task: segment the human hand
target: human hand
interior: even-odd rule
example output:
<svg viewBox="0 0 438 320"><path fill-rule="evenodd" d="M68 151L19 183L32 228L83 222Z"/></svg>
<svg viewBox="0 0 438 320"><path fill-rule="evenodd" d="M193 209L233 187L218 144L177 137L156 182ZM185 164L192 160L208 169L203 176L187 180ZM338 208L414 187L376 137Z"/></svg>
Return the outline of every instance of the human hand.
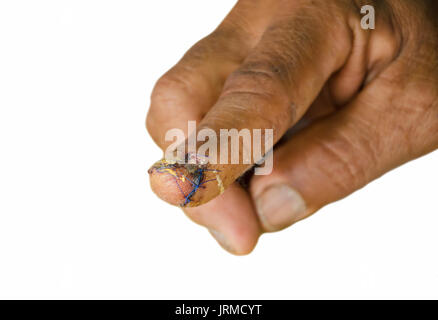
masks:
<svg viewBox="0 0 438 320"><path fill-rule="evenodd" d="M146 122L148 130L155 142L164 150L169 144L165 139L165 133L172 128L180 128L187 133L187 121L194 120L200 124L199 128L211 128L217 132L221 129L274 128L274 142L283 141L274 148L274 162L272 175L252 177L247 190L234 181L248 169L247 165L233 166L229 165L219 166L225 192L219 196L221 188L214 186L199 190L195 207L184 207L184 211L192 220L208 228L222 246L233 254L247 254L253 249L261 233L279 231L307 217L326 205L348 195L397 166L438 149L438 2L431 0L388 0L384 1L328 0L240 0L217 29L190 49L182 59L158 81L153 91L151 105ZM170 186L160 173L152 171L151 182L154 191L167 201L176 204L181 201L178 188ZM376 30L362 30L360 7L372 3L376 12Z"/></svg>

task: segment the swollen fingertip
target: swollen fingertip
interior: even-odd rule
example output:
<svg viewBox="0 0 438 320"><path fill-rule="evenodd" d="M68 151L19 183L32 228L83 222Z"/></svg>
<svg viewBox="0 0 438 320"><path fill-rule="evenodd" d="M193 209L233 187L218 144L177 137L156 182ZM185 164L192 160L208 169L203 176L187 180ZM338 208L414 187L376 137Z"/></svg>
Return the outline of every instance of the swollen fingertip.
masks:
<svg viewBox="0 0 438 320"><path fill-rule="evenodd" d="M181 176L185 174L184 170L176 168L165 168L156 164L148 170L150 178L150 182L151 188L156 195L161 199L165 201L170 204L177 206L183 206L185 202L185 194L189 193L191 186L189 182L177 177Z"/></svg>
<svg viewBox="0 0 438 320"><path fill-rule="evenodd" d="M199 206L223 192L224 188L222 181L217 171L213 169L209 169L207 165L203 164L190 164L162 159L154 164L148 171L150 178L151 188L158 197L170 204L182 207L190 207ZM215 182L212 187L211 182Z"/></svg>

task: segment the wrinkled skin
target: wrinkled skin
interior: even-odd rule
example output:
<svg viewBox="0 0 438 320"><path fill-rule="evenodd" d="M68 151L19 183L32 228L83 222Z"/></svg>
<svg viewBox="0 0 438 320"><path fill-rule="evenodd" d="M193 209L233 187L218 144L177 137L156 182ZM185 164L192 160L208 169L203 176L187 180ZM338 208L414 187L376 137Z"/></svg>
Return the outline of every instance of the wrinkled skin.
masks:
<svg viewBox="0 0 438 320"><path fill-rule="evenodd" d="M187 120L196 120L203 128L274 128L277 141L293 127L302 129L286 138L274 151L274 168L271 176L253 176L247 190L234 182L218 197L201 206L183 209L193 221L207 227L225 249L234 254L247 254L253 249L261 233L279 231L312 214L324 206L348 195L392 169L438 148L438 18L438 1L429 0L385 0L378 1L340 0L240 0L216 30L193 46L182 59L158 81L153 91L151 107L146 122L148 131L158 145L164 150L169 143L164 141L165 132L172 128L187 129ZM360 26L360 7L366 4L374 5L376 12L376 30L363 30ZM229 169L228 175L236 178L236 173Z"/></svg>

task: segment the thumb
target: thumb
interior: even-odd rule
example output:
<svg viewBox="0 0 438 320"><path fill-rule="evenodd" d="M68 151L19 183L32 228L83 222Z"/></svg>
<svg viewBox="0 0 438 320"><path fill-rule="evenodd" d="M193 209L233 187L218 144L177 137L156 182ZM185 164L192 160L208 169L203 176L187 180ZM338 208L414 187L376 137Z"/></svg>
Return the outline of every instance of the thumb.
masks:
<svg viewBox="0 0 438 320"><path fill-rule="evenodd" d="M274 151L274 170L270 176L255 176L251 183L250 191L264 230L269 232L281 230L300 220L304 219L325 205L341 199L352 193L390 170L404 163L434 150L438 145L438 135L431 135L430 132L437 132L437 121L433 113L427 112L419 102L414 108L418 114L402 112L399 105L406 106L401 101L416 95L412 90L398 90L388 87L388 82L377 80L372 86L375 90L367 90L344 109L313 124ZM399 94L396 100L393 95L395 91ZM400 112L395 113L397 106Z"/></svg>

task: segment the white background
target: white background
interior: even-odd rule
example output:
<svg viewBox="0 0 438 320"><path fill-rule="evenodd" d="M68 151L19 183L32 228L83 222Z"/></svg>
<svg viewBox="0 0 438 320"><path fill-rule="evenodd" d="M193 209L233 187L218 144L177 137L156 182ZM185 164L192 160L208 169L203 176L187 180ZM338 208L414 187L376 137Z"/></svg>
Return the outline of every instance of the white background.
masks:
<svg viewBox="0 0 438 320"><path fill-rule="evenodd" d="M149 165L161 157L161 151L153 144L144 127L150 92L156 79L177 61L192 44L213 30L234 4L232 0L210 0L110 1L106 0L6 1L0 2L0 298L325 298L438 298L438 174L436 153L399 168L346 199L325 208L311 218L277 234L263 235L254 253L245 257L234 257L222 250L204 229L193 224L176 208L170 207L156 198L150 190L146 172Z"/></svg>

